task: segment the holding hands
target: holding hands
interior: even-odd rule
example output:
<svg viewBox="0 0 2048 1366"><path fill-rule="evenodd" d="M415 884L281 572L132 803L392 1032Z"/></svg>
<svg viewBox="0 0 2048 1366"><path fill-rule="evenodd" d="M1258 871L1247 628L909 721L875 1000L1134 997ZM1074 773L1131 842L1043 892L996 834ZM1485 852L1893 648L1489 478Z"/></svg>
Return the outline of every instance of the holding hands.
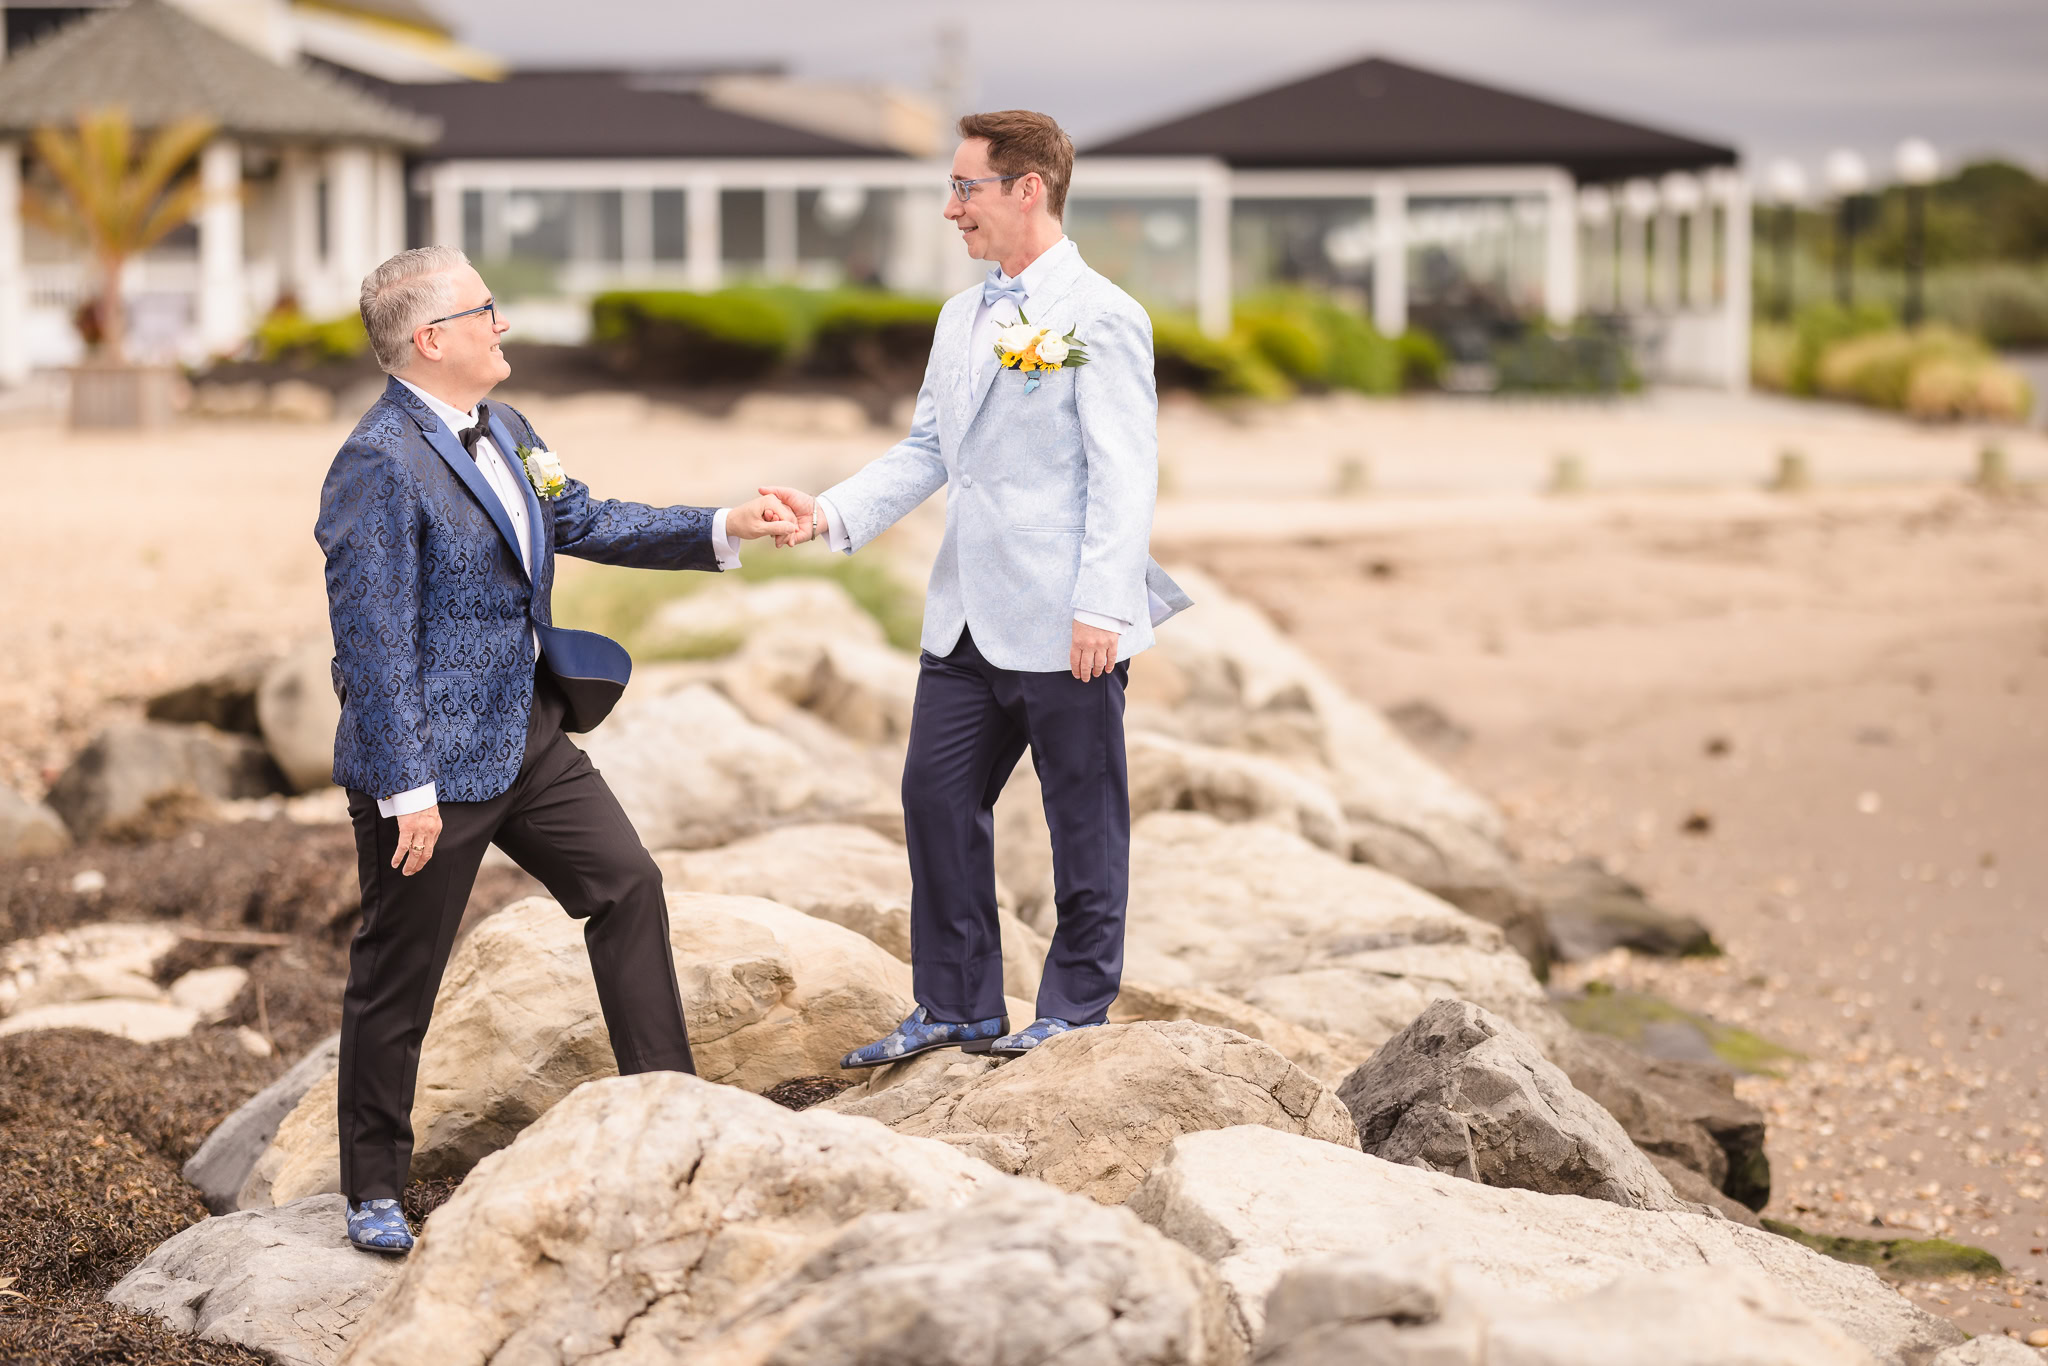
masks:
<svg viewBox="0 0 2048 1366"><path fill-rule="evenodd" d="M763 491L763 495L728 509L726 524L727 534L734 539L750 540L773 535L778 546L799 543L785 538L794 535L798 525L796 515L781 501Z"/></svg>

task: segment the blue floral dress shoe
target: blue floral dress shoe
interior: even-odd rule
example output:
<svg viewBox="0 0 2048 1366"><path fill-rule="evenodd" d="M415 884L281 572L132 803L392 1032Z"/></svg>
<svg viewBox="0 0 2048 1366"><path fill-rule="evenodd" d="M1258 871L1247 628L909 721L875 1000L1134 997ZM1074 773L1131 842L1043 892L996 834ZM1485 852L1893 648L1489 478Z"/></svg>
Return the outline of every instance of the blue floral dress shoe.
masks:
<svg viewBox="0 0 2048 1366"><path fill-rule="evenodd" d="M347 1219L347 1233L350 1242L357 1247L369 1251L393 1255L404 1255L411 1250L415 1243L397 1199L381 1198L358 1203L350 1201Z"/></svg>
<svg viewBox="0 0 2048 1366"><path fill-rule="evenodd" d="M995 1040L987 1050L994 1056L1010 1058L1018 1057L1055 1035L1080 1029L1099 1027L1102 1022L1075 1024L1052 1017L1044 1017L1034 1021L1023 1029Z"/></svg>
<svg viewBox="0 0 2048 1366"><path fill-rule="evenodd" d="M1008 1030L1007 1017L998 1017L972 1023L949 1023L932 1021L924 1007L919 1006L887 1036L852 1051L843 1058L840 1067L847 1070L881 1066L939 1048L956 1046L966 1053L987 1053L996 1039Z"/></svg>

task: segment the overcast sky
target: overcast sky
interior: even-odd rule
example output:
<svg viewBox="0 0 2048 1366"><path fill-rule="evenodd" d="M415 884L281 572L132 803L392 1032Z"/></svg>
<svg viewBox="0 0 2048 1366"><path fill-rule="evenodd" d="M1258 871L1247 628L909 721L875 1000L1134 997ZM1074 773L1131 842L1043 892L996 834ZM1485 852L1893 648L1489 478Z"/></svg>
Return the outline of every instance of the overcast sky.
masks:
<svg viewBox="0 0 2048 1366"><path fill-rule="evenodd" d="M980 107L1034 106L1053 113L1085 143L1364 55L1386 56L1740 147L1754 171L1781 154L1804 160L1813 175L1828 148L1851 145L1883 172L1900 138L1929 137L1948 161L1995 152L2048 169L2048 0L1096 0L1014 5L933 0L718 0L430 0L471 43L523 65L679 65L729 61L778 61L799 75L881 80L929 91L939 64L940 32L950 25L965 37L967 102Z"/></svg>

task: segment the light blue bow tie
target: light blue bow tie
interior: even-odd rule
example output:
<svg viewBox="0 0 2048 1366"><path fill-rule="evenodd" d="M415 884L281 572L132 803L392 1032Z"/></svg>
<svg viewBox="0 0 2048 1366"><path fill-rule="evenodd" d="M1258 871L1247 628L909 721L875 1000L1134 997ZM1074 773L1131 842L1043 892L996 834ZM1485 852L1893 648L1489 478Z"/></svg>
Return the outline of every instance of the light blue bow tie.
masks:
<svg viewBox="0 0 2048 1366"><path fill-rule="evenodd" d="M1011 299L1020 312L1027 296L1027 291L1020 279L1006 279L1000 267L992 267L988 272L983 291L984 306L992 306L1004 298Z"/></svg>

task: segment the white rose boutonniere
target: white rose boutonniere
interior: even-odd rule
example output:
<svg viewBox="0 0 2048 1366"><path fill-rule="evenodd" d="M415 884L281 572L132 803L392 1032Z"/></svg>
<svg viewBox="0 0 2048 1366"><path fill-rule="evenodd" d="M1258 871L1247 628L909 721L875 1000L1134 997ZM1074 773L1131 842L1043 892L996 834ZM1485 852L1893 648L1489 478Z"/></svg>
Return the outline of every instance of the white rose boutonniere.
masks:
<svg viewBox="0 0 2048 1366"><path fill-rule="evenodd" d="M566 480L559 457L548 449L531 447L523 444L518 446L516 451L526 475L538 496L545 501L559 498L566 490Z"/></svg>
<svg viewBox="0 0 2048 1366"><path fill-rule="evenodd" d="M1088 362L1085 346L1072 329L1064 336L1053 335L1049 327L1030 325L1020 310L1018 322L997 332L995 347L1000 366L1027 372L1023 388L1027 395L1041 384L1038 372L1077 367Z"/></svg>

